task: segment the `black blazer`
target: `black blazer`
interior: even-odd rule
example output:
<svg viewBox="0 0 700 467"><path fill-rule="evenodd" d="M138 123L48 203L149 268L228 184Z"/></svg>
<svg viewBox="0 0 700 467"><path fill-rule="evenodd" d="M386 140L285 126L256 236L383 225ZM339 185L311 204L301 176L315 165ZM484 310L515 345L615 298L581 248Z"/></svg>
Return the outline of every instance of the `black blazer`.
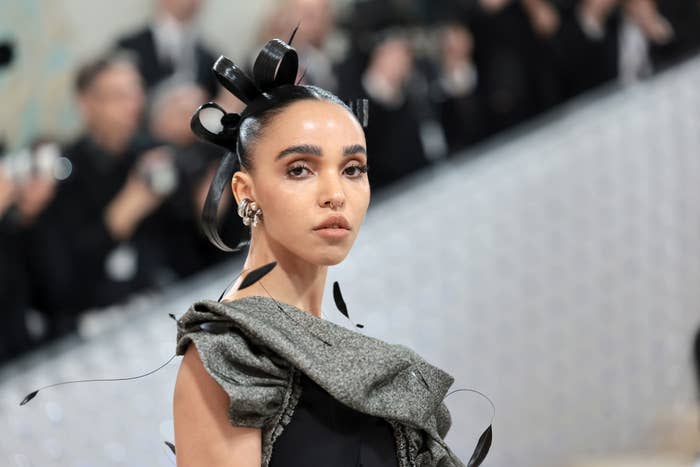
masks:
<svg viewBox="0 0 700 467"><path fill-rule="evenodd" d="M162 80L170 76L174 71L173 64L166 62L161 62L158 57L152 29L148 26L133 34L123 37L117 41L116 48L125 49L135 53L138 59L138 67L147 88L151 88ZM195 74L197 83L204 87L210 96L215 96L217 89L217 82L211 70L216 58L204 45L200 40L195 43L195 59L196 67Z"/></svg>

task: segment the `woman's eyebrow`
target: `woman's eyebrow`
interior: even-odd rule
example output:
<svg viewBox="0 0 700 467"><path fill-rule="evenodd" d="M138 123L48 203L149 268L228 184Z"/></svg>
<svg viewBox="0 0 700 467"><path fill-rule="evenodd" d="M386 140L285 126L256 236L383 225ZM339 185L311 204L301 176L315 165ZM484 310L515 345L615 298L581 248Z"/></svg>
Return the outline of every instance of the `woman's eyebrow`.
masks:
<svg viewBox="0 0 700 467"><path fill-rule="evenodd" d="M298 153L307 154L318 156L321 156L322 154L321 148L317 146L309 144L301 144L288 147L284 149L276 156L275 160L278 160L290 154Z"/></svg>
<svg viewBox="0 0 700 467"><path fill-rule="evenodd" d="M278 160L288 155L298 153L318 156L322 156L322 151L319 146L308 144L301 144L288 147L279 152L275 159ZM352 144L354 145L347 146L343 148L343 155L347 156L360 153L362 154L366 154L366 148L359 144Z"/></svg>
<svg viewBox="0 0 700 467"><path fill-rule="evenodd" d="M360 153L366 155L367 153L366 148L363 146L359 144L352 144L354 145L346 146L343 151L343 155L346 156Z"/></svg>

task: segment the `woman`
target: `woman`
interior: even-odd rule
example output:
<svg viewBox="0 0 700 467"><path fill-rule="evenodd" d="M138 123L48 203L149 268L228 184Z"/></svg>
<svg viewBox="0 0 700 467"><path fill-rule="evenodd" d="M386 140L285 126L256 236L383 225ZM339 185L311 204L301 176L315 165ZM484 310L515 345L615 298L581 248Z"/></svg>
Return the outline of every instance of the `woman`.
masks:
<svg viewBox="0 0 700 467"><path fill-rule="evenodd" d="M251 226L251 238L242 281L220 301L204 300L194 303L178 322L177 355L184 355L174 389L174 423L178 465L183 467L212 466L362 466L366 467L463 466L443 441L451 421L443 399L453 379L405 347L385 343L321 319L321 306L328 266L340 263L351 249L370 201L366 144L363 129L354 112L334 95L316 87L295 85L297 59L295 51L282 41L273 40L263 49L254 66L254 79L249 79L223 56L213 67L222 84L248 105L241 115L226 114L214 104L202 106L192 121L196 133L231 150L225 157L212 184L203 215L211 241L226 249L216 230L216 209L224 184L229 180L244 223ZM340 308L345 307L336 284L333 295Z"/></svg>

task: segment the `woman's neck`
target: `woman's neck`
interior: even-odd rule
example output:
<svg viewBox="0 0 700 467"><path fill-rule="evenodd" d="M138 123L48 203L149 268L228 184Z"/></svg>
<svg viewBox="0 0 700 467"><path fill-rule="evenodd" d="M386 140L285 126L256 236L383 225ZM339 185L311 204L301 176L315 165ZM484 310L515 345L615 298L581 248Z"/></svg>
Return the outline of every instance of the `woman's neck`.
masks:
<svg viewBox="0 0 700 467"><path fill-rule="evenodd" d="M262 235L254 236L251 242L248 255L243 267L243 274L237 279L228 295L221 300L226 301L253 295L271 296L275 300L289 304L306 311L317 317L321 317L321 306L327 272L327 266L319 266L305 261L287 250L280 247L276 248L270 245ZM276 266L260 280L252 285L238 292L237 287L248 272L276 260Z"/></svg>

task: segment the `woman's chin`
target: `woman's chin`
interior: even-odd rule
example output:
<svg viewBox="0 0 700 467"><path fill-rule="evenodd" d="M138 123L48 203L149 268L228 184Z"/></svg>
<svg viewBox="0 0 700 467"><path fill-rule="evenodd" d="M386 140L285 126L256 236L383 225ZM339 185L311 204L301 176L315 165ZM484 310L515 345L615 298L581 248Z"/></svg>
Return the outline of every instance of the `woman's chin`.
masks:
<svg viewBox="0 0 700 467"><path fill-rule="evenodd" d="M314 258L309 258L309 262L316 265L321 266L333 266L338 264L343 261L348 254L349 250L344 248L336 248L332 249L328 249L327 251L318 252L312 257Z"/></svg>

